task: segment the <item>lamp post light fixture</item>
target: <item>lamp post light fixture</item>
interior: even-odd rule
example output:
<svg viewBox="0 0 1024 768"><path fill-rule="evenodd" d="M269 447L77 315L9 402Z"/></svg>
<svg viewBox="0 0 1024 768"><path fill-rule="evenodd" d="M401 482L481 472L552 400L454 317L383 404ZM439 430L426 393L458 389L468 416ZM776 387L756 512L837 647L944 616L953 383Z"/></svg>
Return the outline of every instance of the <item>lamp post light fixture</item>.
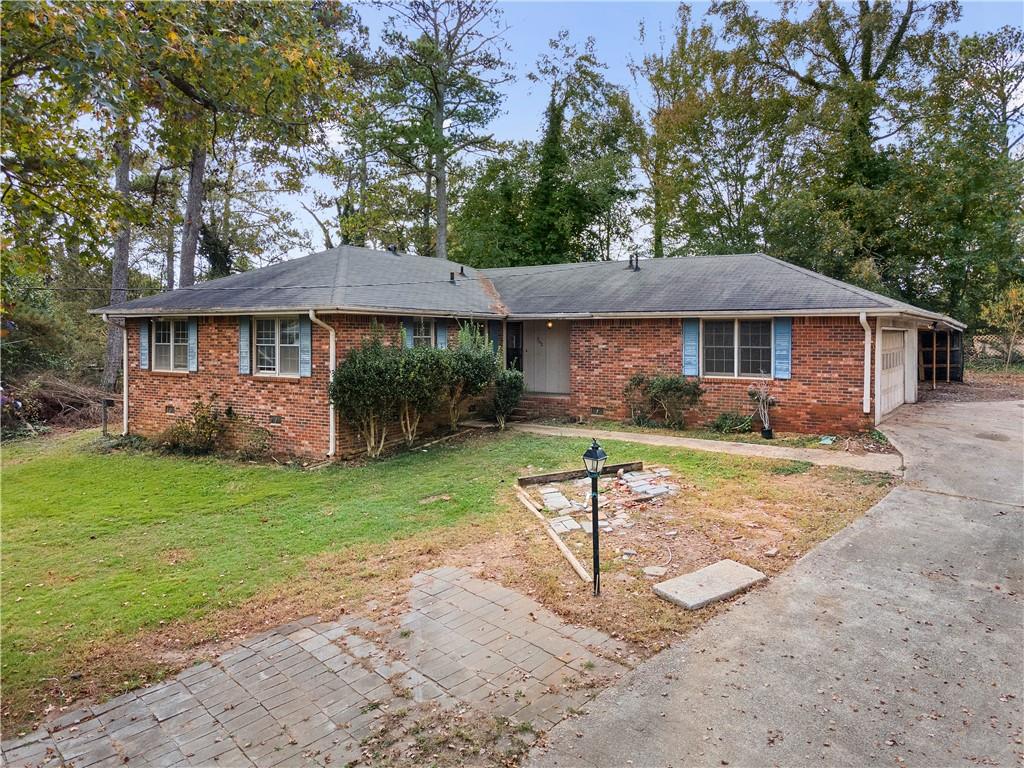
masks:
<svg viewBox="0 0 1024 768"><path fill-rule="evenodd" d="M600 567L599 544L598 493L598 479L603 470L607 458L607 454L594 438L591 445L582 456L586 470L591 479L592 523L593 565L593 595L600 596Z"/></svg>

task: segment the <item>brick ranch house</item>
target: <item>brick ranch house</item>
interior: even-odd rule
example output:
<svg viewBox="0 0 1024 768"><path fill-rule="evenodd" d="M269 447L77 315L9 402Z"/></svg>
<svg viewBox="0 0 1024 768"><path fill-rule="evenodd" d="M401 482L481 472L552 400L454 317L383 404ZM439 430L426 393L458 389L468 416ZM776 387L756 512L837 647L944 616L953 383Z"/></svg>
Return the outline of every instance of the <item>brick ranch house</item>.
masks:
<svg viewBox="0 0 1024 768"><path fill-rule="evenodd" d="M328 404L328 383L335 365L377 325L395 334L404 328L406 344L445 346L454 342L460 323L481 322L507 365L524 371L527 409L543 416L626 418L623 389L635 372L681 374L699 379L705 392L689 423L706 423L724 410L751 411L747 390L752 381L768 380L780 404L773 411L775 429L811 432L850 432L869 428L902 403L916 401L919 366L918 333L941 329L959 336L963 323L759 254L587 263L476 270L450 261L344 246L310 256L93 311L109 322L124 324L124 432L154 437L180 417L195 399L215 397L220 406L271 432L272 450L306 456L346 456L360 451L361 441Z"/></svg>

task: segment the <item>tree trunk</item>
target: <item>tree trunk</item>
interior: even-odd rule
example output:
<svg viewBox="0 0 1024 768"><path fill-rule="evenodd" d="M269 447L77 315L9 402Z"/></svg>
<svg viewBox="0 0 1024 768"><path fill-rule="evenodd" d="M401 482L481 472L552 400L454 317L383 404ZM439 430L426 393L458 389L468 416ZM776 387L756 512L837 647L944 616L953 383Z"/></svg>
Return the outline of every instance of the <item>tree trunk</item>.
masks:
<svg viewBox="0 0 1024 768"><path fill-rule="evenodd" d="M129 219L125 217L116 238L111 273L110 305L122 303L127 300L127 282L131 231ZM122 362L122 329L112 324L108 324L108 330L103 371L101 382L103 388L111 392L115 389L119 372ZM128 129L122 129L114 147L119 160L115 173L115 189L126 206L129 202L128 197L130 190L131 136Z"/></svg>
<svg viewBox="0 0 1024 768"><path fill-rule="evenodd" d="M447 259L448 194L447 179L447 156L443 149L444 135L444 97L442 93L435 107L434 121L435 139L440 146L435 155L436 201L436 222L437 230L435 255L440 259Z"/></svg>
<svg viewBox="0 0 1024 768"><path fill-rule="evenodd" d="M175 266L176 254L175 229L172 216L167 225L165 248L165 276L166 290L170 291L174 290L175 284Z"/></svg>
<svg viewBox="0 0 1024 768"><path fill-rule="evenodd" d="M192 286L195 281L195 262L201 223L206 153L205 145L199 144L193 148L189 177L181 251L179 286L184 287Z"/></svg>
<svg viewBox="0 0 1024 768"><path fill-rule="evenodd" d="M428 154L424 175L425 195L423 207L423 220L422 224L423 234L423 241L421 255L426 256L431 256L433 252L430 235L431 229L431 215L433 207L432 189L433 173L433 154Z"/></svg>

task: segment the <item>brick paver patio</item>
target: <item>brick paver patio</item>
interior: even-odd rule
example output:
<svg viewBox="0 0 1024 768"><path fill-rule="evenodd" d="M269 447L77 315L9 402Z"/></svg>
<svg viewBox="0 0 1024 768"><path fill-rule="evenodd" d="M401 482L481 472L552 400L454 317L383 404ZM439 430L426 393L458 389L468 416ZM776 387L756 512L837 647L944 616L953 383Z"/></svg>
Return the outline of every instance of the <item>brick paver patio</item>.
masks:
<svg viewBox="0 0 1024 768"><path fill-rule="evenodd" d="M3 761L6 766L206 766L345 765L362 757L361 742L379 728L387 712L416 703L436 701L444 707L461 702L544 731L589 700L601 685L624 672L614 640L595 630L567 625L530 598L454 568L441 568L415 575L409 597L410 608L396 629L356 617L325 623L311 617L253 637L213 662L200 664L161 684L70 713L27 736L2 744Z"/></svg>

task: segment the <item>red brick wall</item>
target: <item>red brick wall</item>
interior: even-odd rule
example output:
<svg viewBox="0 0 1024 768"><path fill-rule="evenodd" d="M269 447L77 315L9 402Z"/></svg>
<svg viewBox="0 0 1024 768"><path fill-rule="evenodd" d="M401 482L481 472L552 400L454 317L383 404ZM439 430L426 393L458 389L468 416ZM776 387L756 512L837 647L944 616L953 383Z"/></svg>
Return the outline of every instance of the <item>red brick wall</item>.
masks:
<svg viewBox="0 0 1024 768"><path fill-rule="evenodd" d="M297 378L267 377L238 374L238 319L233 316L205 316L198 319L198 371L191 373L165 373L139 369L139 321L129 319L129 432L154 438L189 411L191 405L198 397L208 401L213 395L221 410L230 408L241 418L270 431L272 452L313 457L326 456L329 444L328 397L329 371L329 334L325 328L312 324L312 376ZM336 329L337 361L369 335L374 320L389 334L398 333L400 326L399 318L333 314L320 317ZM356 431L338 417L337 423L337 454L342 457L363 452L364 446ZM387 444L397 443L403 438L397 422L388 428ZM421 433L426 433L445 420L443 413L421 424ZM449 340L455 341L459 324L449 321ZM281 424L270 424L270 416L281 416ZM166 413L167 406L173 406L174 414Z"/></svg>
<svg viewBox="0 0 1024 768"><path fill-rule="evenodd" d="M784 431L823 432L852 432L870 427L871 419L862 412L864 332L856 317L798 317L793 319L792 379L771 381L771 386L780 404L772 410L774 428ZM570 374L571 396L566 416L590 418L595 407L611 418L626 418L628 414L622 391L634 372L676 374L682 370L681 320L675 319L574 321L570 335ZM749 414L753 409L747 392L751 379L701 379L705 393L698 408L686 415L690 425L705 424L727 409Z"/></svg>

